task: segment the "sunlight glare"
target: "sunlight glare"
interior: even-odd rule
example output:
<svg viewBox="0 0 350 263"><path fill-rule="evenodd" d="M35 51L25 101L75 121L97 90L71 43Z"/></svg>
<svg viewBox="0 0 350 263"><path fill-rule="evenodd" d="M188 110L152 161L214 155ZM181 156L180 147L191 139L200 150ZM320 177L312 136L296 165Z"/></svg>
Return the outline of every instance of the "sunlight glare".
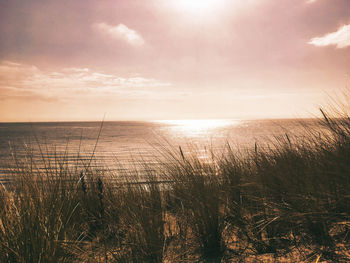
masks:
<svg viewBox="0 0 350 263"><path fill-rule="evenodd" d="M178 0L178 5L187 10L193 11L206 9L215 8L218 1L216 0Z"/></svg>
<svg viewBox="0 0 350 263"><path fill-rule="evenodd" d="M185 13L198 16L199 15L207 15L212 14L225 6L225 2L228 0L174 0L173 2L174 8L183 13Z"/></svg>
<svg viewBox="0 0 350 263"><path fill-rule="evenodd" d="M218 128L221 128L238 123L238 121L230 120L207 119L202 119L204 120L166 120L160 121L158 122L170 125L172 126L171 130L178 133L179 132L186 136L195 136L203 133L210 132Z"/></svg>

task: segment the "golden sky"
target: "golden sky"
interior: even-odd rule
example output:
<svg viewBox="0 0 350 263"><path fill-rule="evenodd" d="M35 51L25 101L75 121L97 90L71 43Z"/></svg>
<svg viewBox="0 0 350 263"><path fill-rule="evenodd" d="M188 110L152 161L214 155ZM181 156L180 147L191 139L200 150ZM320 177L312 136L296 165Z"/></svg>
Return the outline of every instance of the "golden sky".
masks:
<svg viewBox="0 0 350 263"><path fill-rule="evenodd" d="M350 82L350 0L135 0L131 1L121 0L74 0L0 0L0 121L48 121L101 120L106 113L106 120L194 119L211 119L284 118L312 116L326 97L346 88Z"/></svg>

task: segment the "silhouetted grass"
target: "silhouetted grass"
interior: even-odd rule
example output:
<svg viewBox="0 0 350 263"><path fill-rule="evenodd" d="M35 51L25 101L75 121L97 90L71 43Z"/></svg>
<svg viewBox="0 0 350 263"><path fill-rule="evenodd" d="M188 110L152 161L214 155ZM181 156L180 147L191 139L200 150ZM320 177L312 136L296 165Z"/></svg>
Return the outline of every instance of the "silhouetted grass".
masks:
<svg viewBox="0 0 350 263"><path fill-rule="evenodd" d="M145 164L146 175L139 176L137 171L130 172L129 181L119 181L109 173L90 168L91 158L84 169L69 166L65 156L56 156L55 161L44 161L44 169L38 167L30 151L24 160L14 157L15 166L10 184L0 186L0 262L220 262L266 260L271 257L282 260L318 262L325 260L336 262L348 262L350 258L350 118L348 114L333 109L334 115L321 110L324 118L320 121L323 129L314 130L305 126L305 136L299 137L290 134L276 138L270 146L262 148L257 143L254 148L241 155L228 144L222 152L207 151L208 158L200 158L195 150L184 153L182 149L162 151L166 161L156 168Z"/></svg>
<svg viewBox="0 0 350 263"><path fill-rule="evenodd" d="M171 195L168 198L168 204L173 207L171 210L180 229L182 229L180 235L183 245L192 239L198 248L201 256L206 259L219 258L223 256L224 248L224 243L222 235L224 224L222 209L221 190L220 185L221 185L218 174L218 168L213 159L208 162L201 160L195 155L185 156L180 147L180 155L171 155L172 161L168 163L165 167L164 175L172 182L169 186L169 191ZM191 232L189 236L187 232Z"/></svg>

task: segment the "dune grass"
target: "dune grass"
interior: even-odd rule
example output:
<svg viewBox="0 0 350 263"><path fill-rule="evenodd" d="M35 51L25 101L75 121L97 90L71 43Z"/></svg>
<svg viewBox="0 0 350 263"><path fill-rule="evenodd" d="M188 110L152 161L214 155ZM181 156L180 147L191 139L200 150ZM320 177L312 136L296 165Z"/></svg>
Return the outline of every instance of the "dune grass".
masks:
<svg viewBox="0 0 350 263"><path fill-rule="evenodd" d="M45 162L45 169L38 169L29 153L25 161L13 159L16 163L10 185L0 185L0 262L202 262L265 262L272 259L277 260L316 262L326 261L337 262L350 262L350 116L343 112L332 115L322 110L323 118L320 122L325 129L319 130L305 129L309 133L304 137L289 135L275 139L274 144L264 148L257 145L240 156L228 143L221 153L209 152L208 159L199 158L195 151L189 154L179 150L164 151L165 162L158 167L145 167L148 179L142 183L138 180L137 171L129 175L129 182L112 180L110 174L92 169L88 165L82 170L69 166L65 158L56 158L54 162ZM156 183L159 177L166 183Z"/></svg>

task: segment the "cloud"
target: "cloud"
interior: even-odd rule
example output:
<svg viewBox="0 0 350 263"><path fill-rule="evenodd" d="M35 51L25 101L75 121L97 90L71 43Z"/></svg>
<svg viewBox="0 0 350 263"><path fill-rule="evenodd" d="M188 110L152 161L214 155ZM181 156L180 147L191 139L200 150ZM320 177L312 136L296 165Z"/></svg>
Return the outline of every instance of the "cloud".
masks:
<svg viewBox="0 0 350 263"><path fill-rule="evenodd" d="M350 25L343 25L345 26L341 27L335 32L327 34L321 37L316 37L311 39L307 44L311 44L315 46L326 46L335 45L337 49L338 48L345 48L350 46Z"/></svg>
<svg viewBox="0 0 350 263"><path fill-rule="evenodd" d="M94 25L93 23L93 28L99 32L107 35L112 38L125 41L131 45L134 46L140 46L144 45L145 42L141 35L134 30L130 28L123 24L119 24L118 26L114 26L104 23L95 23Z"/></svg>
<svg viewBox="0 0 350 263"><path fill-rule="evenodd" d="M169 83L160 81L152 78L136 77L124 77L113 74L108 74L97 72L87 68L64 68L58 71L48 71L42 70L32 65L28 65L6 61L0 61L0 96L3 98L14 98L25 94L28 96L44 98L51 101L53 97L58 100L72 99L83 97L97 97L114 96L125 99L134 99L146 96L153 98L173 96L175 91L168 90L163 88L173 86Z"/></svg>
<svg viewBox="0 0 350 263"><path fill-rule="evenodd" d="M306 3L309 4L315 3L317 0L307 0Z"/></svg>

